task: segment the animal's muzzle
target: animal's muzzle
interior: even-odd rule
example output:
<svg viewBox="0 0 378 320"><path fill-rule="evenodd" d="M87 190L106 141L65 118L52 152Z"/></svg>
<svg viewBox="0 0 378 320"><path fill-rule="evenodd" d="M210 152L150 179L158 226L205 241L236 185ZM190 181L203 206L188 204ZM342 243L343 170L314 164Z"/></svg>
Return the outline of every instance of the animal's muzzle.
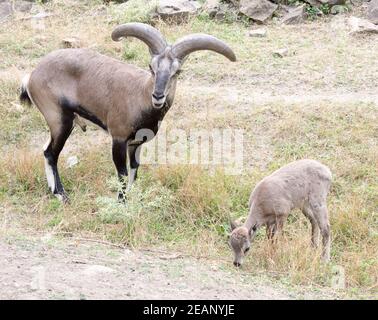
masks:
<svg viewBox="0 0 378 320"><path fill-rule="evenodd" d="M233 264L235 267L240 267L241 265L241 263L234 261Z"/></svg>
<svg viewBox="0 0 378 320"><path fill-rule="evenodd" d="M159 100L166 98L165 97L165 96L163 93L162 95L153 93L152 96L154 99Z"/></svg>
<svg viewBox="0 0 378 320"><path fill-rule="evenodd" d="M152 100L153 106L157 108L161 108L163 105L166 99L165 95L163 94L157 94L153 93L152 96Z"/></svg>

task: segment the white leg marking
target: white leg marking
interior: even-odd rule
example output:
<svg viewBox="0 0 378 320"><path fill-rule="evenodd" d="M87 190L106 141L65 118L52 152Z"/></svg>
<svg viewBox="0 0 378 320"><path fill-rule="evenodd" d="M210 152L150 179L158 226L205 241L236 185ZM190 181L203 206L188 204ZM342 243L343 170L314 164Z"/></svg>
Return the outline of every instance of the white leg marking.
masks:
<svg viewBox="0 0 378 320"><path fill-rule="evenodd" d="M48 162L48 161L45 157L45 171L47 179L48 185L53 194L55 190L55 179L52 167L51 166Z"/></svg>
<svg viewBox="0 0 378 320"><path fill-rule="evenodd" d="M43 151L46 151L51 141L51 137L49 137L49 138L46 142L43 147Z"/></svg>
<svg viewBox="0 0 378 320"><path fill-rule="evenodd" d="M55 190L55 179L52 167L51 166L48 162L48 161L45 157L45 172L47 179L48 185L53 194ZM46 151L51 141L51 137L49 137L49 138L43 147L43 151Z"/></svg>
<svg viewBox="0 0 378 320"><path fill-rule="evenodd" d="M127 191L128 193L131 189L133 182L134 184L135 178L135 177L137 169L135 169L131 168L128 176L128 184L126 192Z"/></svg>

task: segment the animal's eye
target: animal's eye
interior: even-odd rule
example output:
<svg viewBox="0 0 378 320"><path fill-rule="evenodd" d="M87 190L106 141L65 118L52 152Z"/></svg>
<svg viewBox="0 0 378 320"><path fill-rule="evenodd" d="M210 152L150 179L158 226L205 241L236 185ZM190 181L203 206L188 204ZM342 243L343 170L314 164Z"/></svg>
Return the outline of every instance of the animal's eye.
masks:
<svg viewBox="0 0 378 320"><path fill-rule="evenodd" d="M244 252L245 253L247 253L248 252L250 248L249 247L245 249Z"/></svg>

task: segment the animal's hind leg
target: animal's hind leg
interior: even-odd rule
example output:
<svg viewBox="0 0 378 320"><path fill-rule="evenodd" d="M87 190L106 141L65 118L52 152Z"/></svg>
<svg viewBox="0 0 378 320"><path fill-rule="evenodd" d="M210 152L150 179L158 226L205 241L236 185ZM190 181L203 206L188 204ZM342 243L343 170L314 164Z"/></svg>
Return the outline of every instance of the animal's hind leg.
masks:
<svg viewBox="0 0 378 320"><path fill-rule="evenodd" d="M319 227L321 235L322 235L322 242L323 246L322 257L323 261L327 262L331 259L330 258L331 234L329 220L327 207L325 203L313 201L311 205L311 210L316 221Z"/></svg>
<svg viewBox="0 0 378 320"><path fill-rule="evenodd" d="M323 261L327 262L331 259L330 258L331 234L327 208L324 204L316 210L315 217L320 229L320 232L322 236L322 240L323 248L322 257Z"/></svg>
<svg viewBox="0 0 378 320"><path fill-rule="evenodd" d="M329 220L328 211L326 201L328 190L322 190L325 192L319 193L310 194L309 201L309 206L313 215L313 216L317 223L319 227L322 238L323 247L322 256L323 261L328 262L330 258L331 234Z"/></svg>
<svg viewBox="0 0 378 320"><path fill-rule="evenodd" d="M76 113L74 116L74 124L78 125L82 130L84 132L86 132L86 126L87 128L86 124L82 118L80 118Z"/></svg>
<svg viewBox="0 0 378 320"><path fill-rule="evenodd" d="M317 221L316 221L310 208L306 207L302 209L303 214L308 218L311 224L312 232L311 242L313 247L317 248L319 244L319 227Z"/></svg>
<svg viewBox="0 0 378 320"><path fill-rule="evenodd" d="M49 140L46 144L44 148L45 166L45 170L48 184L53 194L62 201L66 202L68 199L61 182L57 167L59 155L64 146L67 139L71 133L73 128L73 121L74 117L73 113L65 113L61 116L61 120L58 126L50 127L51 136Z"/></svg>

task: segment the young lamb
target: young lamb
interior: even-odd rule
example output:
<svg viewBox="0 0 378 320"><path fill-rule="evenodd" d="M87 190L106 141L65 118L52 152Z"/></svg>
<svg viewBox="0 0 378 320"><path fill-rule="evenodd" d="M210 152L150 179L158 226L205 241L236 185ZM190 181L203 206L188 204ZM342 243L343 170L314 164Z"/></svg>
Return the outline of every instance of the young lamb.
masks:
<svg viewBox="0 0 378 320"><path fill-rule="evenodd" d="M248 218L242 226L236 227L235 223L231 223L232 232L230 238L230 244L234 254L234 265L238 267L241 266L244 257L250 248L251 242L258 228L265 225L268 238L272 239L276 233L282 230L285 221L291 211L296 208L300 209L303 213L310 221L312 228L312 243L315 247L318 245L319 229L322 236L323 244L323 250L322 257L324 261L328 262L330 258L330 247L331 243L330 234L330 228L326 200L331 185L332 175L330 169L317 161L306 159L292 162L279 169L263 179L257 184L250 197L249 204L250 209Z"/></svg>

